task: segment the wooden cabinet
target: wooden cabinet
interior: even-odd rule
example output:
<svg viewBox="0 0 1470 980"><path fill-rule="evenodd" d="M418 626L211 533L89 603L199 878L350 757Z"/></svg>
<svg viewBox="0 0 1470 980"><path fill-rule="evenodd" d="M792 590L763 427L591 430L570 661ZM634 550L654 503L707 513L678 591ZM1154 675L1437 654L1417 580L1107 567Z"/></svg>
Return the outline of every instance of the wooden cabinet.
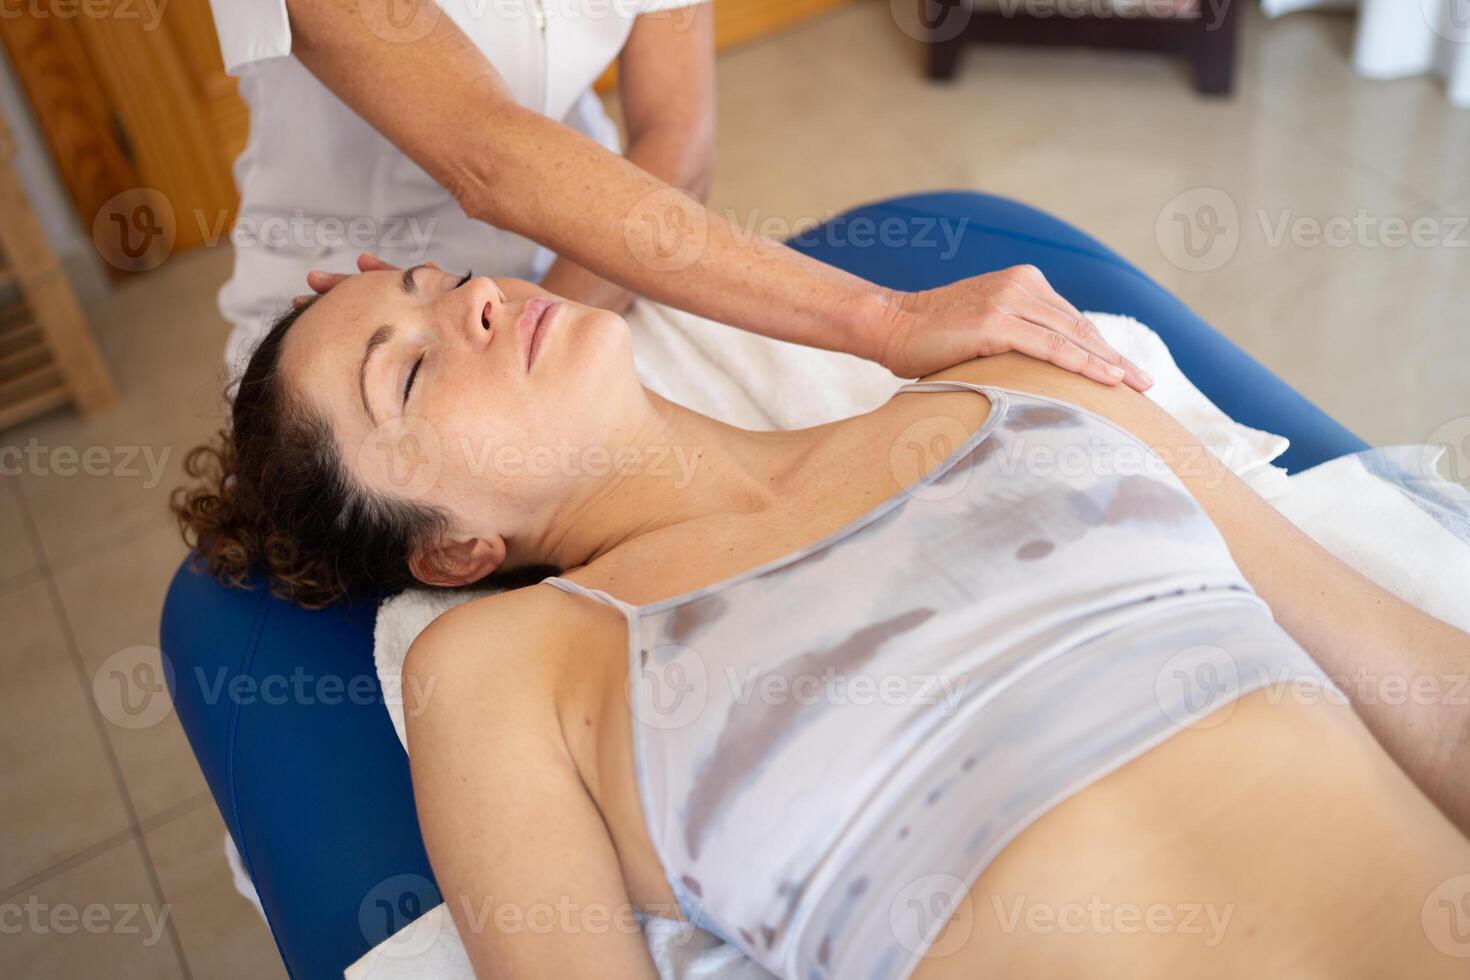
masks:
<svg viewBox="0 0 1470 980"><path fill-rule="evenodd" d="M928 74L937 81L954 78L959 58L967 43L1073 46L1167 53L1187 58L1192 66L1196 90L1203 95L1228 96L1233 87L1240 4L1231 0L1221 3L1193 0L906 0L921 10L914 17L915 33L927 42Z"/></svg>

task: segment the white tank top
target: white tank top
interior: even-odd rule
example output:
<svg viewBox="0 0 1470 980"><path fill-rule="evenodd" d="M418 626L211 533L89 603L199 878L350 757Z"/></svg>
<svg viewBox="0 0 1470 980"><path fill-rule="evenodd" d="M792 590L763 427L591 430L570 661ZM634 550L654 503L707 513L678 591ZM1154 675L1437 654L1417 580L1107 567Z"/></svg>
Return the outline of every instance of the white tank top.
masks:
<svg viewBox="0 0 1470 980"><path fill-rule="evenodd" d="M638 606L557 576L547 583L620 608L628 620L630 709L638 789L649 834L686 918L724 937L779 977L895 980L910 973L970 886L1003 846L1054 805L1191 723L1264 685L1331 684L1248 586L1214 525L1165 463L1128 432L1076 406L1029 394L953 381L905 385L908 391L974 390L993 403L983 426L914 484L841 529L795 552L692 593Z"/></svg>

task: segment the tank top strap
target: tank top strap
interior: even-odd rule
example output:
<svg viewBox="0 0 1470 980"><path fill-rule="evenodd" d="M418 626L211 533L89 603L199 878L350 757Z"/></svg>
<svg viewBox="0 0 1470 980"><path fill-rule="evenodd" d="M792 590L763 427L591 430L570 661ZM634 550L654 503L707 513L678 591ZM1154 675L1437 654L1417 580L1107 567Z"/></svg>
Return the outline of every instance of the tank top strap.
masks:
<svg viewBox="0 0 1470 980"><path fill-rule="evenodd" d="M588 587L558 576L549 576L541 580L541 584L548 584L570 594L583 596L603 604L611 606L630 616L635 615L638 611L638 607L615 597L602 590Z"/></svg>
<svg viewBox="0 0 1470 980"><path fill-rule="evenodd" d="M944 391L967 390L989 396L995 389L969 382L945 379L946 380L912 381L898 387L897 392L912 391L924 392L929 391Z"/></svg>

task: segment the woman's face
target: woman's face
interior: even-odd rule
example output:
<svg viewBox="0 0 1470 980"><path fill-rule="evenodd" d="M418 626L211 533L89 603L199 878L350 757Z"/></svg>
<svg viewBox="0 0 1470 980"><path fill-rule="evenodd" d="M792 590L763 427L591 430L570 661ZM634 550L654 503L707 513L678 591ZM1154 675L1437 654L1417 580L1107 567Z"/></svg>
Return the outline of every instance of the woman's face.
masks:
<svg viewBox="0 0 1470 980"><path fill-rule="evenodd" d="M400 272L369 272L343 281L314 303L290 329L282 347L281 368L290 389L305 396L331 423L347 470L364 488L438 507L450 513L456 534L512 536L526 531L587 472L581 462L609 446L618 424L644 395L634 371L628 327L619 315L562 300L530 283L514 279L462 278L425 265Z"/></svg>

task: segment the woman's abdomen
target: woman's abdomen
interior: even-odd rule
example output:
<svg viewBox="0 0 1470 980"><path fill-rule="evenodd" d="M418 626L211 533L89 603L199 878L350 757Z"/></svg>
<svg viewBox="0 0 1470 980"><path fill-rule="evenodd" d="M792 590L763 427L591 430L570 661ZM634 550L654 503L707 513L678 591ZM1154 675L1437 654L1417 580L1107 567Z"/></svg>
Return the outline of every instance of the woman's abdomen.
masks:
<svg viewBox="0 0 1470 980"><path fill-rule="evenodd" d="M1470 872L1470 845L1390 760L1340 697L1303 687L1289 693L1269 685L1227 705L1050 810L1007 846L947 915L933 945L912 976L918 980L981 976L1121 976L1464 977L1467 964L1435 930L1433 899L1453 877Z"/></svg>

